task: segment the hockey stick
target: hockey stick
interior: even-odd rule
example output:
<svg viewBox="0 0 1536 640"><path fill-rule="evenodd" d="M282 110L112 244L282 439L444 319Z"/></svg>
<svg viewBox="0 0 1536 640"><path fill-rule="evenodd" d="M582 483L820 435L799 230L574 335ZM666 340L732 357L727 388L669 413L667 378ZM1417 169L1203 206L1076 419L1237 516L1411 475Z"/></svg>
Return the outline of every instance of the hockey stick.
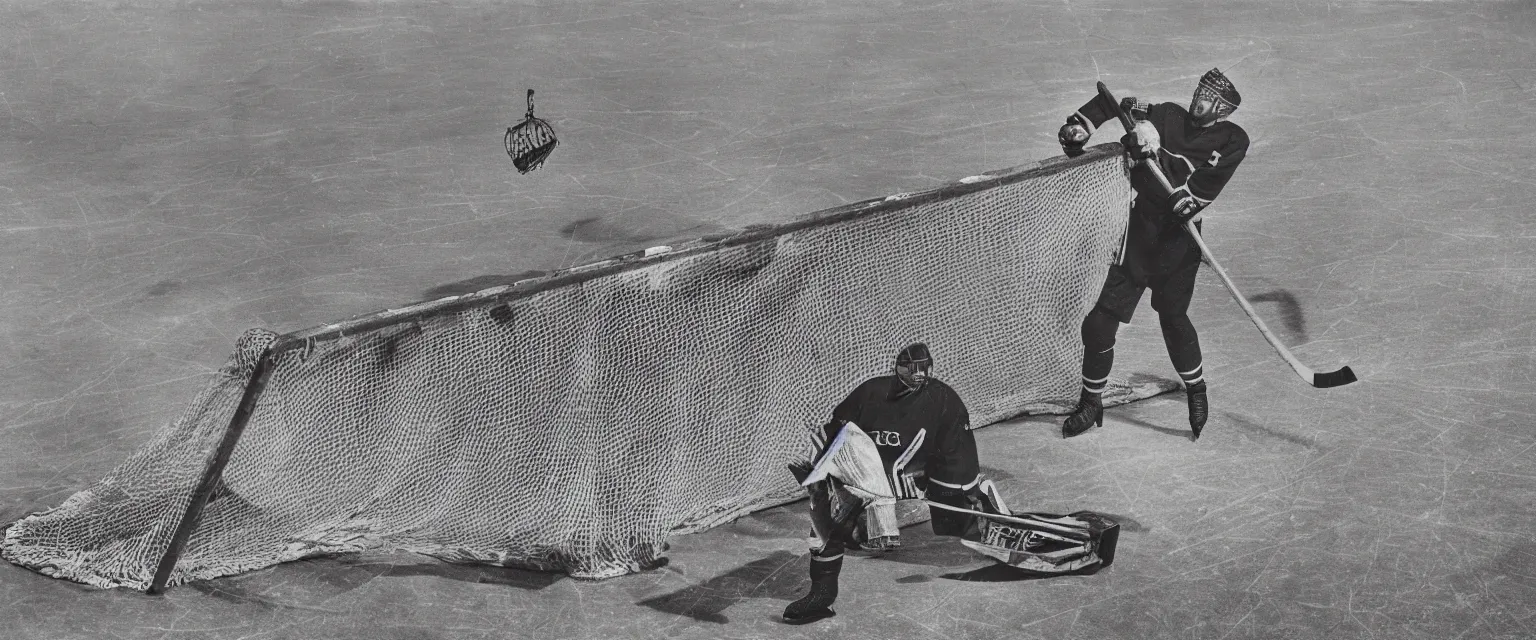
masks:
<svg viewBox="0 0 1536 640"><path fill-rule="evenodd" d="M1019 517L1028 514L1010 515L987 513L963 508L929 500L924 500L928 506L941 508L950 511L981 517L993 519L997 521L1041 529L1072 539L1085 541L1091 539L1091 535L1080 528L1061 524L1048 520L1030 517Z"/></svg>
<svg viewBox="0 0 1536 640"><path fill-rule="evenodd" d="M1358 381L1349 365L1327 373L1317 373L1304 365L1275 337L1247 300L1239 291L1203 241L1194 223L1191 219L1184 223L1184 229L1194 240L1201 251L1203 259L1218 275L1229 292L1266 340L1287 363L1299 377L1315 388L1328 388L1346 385ZM1127 133L1133 132L1134 124L1102 80L1097 86L1099 93L1111 106ZM1142 159L1137 162L1146 167L1152 175L1156 177L1165 193L1171 195L1174 190L1157 164L1149 159Z"/></svg>

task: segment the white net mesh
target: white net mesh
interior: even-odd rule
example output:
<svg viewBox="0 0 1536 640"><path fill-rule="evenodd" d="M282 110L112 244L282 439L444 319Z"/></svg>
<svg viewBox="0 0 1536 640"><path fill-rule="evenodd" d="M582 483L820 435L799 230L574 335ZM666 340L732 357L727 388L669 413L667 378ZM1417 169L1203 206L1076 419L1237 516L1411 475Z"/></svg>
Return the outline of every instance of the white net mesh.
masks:
<svg viewBox="0 0 1536 640"><path fill-rule="evenodd" d="M1117 146L1107 145L1084 155L902 198L856 204L716 242L699 241L666 255L610 261L510 287L383 313L285 336L249 331L224 369L184 414L110 475L56 508L21 519L5 534L3 557L47 574L100 586L146 587L251 375L253 356L275 343L270 379L169 584L227 575L317 554L389 548L445 559L557 570L579 577L609 577L653 566L671 533L699 531L800 495L785 465L809 455L804 435L860 380L887 372L897 349L924 340L935 354L934 374L962 394L977 426L1025 413L1069 411L1080 389L1079 323L1094 300L1122 233L1131 192ZM1134 389L1116 380L1105 396L1110 404L1167 390L1165 381Z"/></svg>

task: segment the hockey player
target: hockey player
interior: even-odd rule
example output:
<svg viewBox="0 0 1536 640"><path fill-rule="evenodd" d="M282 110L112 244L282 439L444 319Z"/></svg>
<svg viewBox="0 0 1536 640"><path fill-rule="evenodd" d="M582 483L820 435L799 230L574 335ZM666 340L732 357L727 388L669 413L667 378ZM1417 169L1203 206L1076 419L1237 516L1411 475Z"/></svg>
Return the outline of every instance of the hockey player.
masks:
<svg viewBox="0 0 1536 640"><path fill-rule="evenodd" d="M809 464L790 468L802 485L810 478L811 516L816 539L811 549L810 593L787 606L783 616L790 623L805 623L832 615L845 548L888 552L900 546L894 513L895 498L921 498L976 511L994 512L980 476L977 450L965 404L951 387L930 375L932 360L927 346L919 342L901 349L896 359L893 374L872 378L859 385L832 411L832 420L824 428L826 445L820 447L814 470ZM959 536L975 532L973 516L933 508L931 524L935 535ZM862 478L845 473L842 480L826 475L824 469L834 457L844 457L863 468Z"/></svg>
<svg viewBox="0 0 1536 640"><path fill-rule="evenodd" d="M1244 158L1250 142L1243 128L1226 120L1241 103L1235 86L1216 68L1201 77L1188 110L1175 103L1148 104L1130 96L1120 101L1123 110L1139 123L1120 140L1134 159L1153 159L1174 189L1171 195L1140 164L1132 173L1132 185L1136 192L1123 245L1110 269L1096 305L1086 316L1081 326L1084 354L1080 403L1062 425L1063 437L1074 437L1103 422L1101 395L1113 363L1115 339L1119 323L1129 323L1144 291L1151 288L1151 305L1158 313L1165 344L1174 366L1186 388L1190 426L1197 440L1205 424L1209 410L1198 336L1187 312L1202 254L1183 227L1192 219L1198 228L1201 211L1218 196ZM1095 96L1069 117L1059 132L1059 140L1068 156L1080 154L1088 138L1104 123L1117 119L1113 107L1103 96Z"/></svg>

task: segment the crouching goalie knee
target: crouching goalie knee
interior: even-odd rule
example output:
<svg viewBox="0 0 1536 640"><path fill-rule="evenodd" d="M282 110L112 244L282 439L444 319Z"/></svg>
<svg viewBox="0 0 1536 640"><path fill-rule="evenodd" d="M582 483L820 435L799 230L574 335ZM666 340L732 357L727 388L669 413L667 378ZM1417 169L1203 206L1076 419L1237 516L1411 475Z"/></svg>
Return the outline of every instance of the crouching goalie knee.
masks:
<svg viewBox="0 0 1536 640"><path fill-rule="evenodd" d="M979 533L979 525L975 513L1007 515L1009 512L993 481L979 480L968 485L959 486L938 482L931 482L926 499L958 509L931 509L931 522L935 535L962 537L976 537Z"/></svg>

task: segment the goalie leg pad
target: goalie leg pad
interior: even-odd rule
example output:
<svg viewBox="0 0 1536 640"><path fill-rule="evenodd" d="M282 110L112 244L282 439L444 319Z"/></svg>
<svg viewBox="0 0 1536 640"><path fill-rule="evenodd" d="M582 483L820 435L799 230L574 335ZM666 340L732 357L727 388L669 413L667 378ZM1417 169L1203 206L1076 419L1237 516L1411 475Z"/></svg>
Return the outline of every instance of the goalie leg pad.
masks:
<svg viewBox="0 0 1536 640"><path fill-rule="evenodd" d="M1119 524L1106 516L1088 511L1081 511L1065 516L1037 513L1016 514L1012 516L989 517L984 514L977 516L982 523L980 540L962 540L962 544L983 555L1022 570L1043 575L1062 575L1091 574L1113 563L1118 542Z"/></svg>
<svg viewBox="0 0 1536 640"><path fill-rule="evenodd" d="M852 490L878 498L895 498L878 449L873 440L854 423L848 421L817 461L809 474L802 482L802 487L833 477L839 479Z"/></svg>

